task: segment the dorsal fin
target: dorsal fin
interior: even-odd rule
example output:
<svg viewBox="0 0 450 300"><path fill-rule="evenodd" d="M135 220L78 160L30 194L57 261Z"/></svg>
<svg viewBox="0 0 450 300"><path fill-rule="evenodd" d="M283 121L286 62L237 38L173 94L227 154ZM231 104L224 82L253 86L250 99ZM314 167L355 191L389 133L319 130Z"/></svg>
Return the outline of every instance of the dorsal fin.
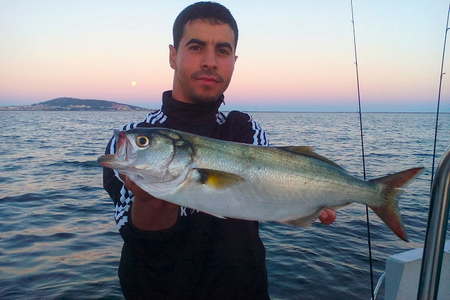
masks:
<svg viewBox="0 0 450 300"><path fill-rule="evenodd" d="M281 150L306 156L318 159L341 169L343 169L343 168L334 162L329 159L318 154L314 152L314 148L310 146L283 146L279 147L275 147Z"/></svg>

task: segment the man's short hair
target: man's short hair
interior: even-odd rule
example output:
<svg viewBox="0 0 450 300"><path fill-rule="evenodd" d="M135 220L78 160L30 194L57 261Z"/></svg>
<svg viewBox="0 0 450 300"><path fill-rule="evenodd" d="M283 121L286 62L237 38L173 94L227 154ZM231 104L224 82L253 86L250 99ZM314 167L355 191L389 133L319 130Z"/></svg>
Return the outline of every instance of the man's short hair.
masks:
<svg viewBox="0 0 450 300"><path fill-rule="evenodd" d="M220 4L215 2L198 2L188 6L180 12L175 21L173 27L173 38L174 46L177 50L184 31L184 27L187 23L197 19L207 20L216 24L228 24L234 32L235 42L235 46L237 45L238 37L238 29L237 24L234 18L231 13L227 8Z"/></svg>

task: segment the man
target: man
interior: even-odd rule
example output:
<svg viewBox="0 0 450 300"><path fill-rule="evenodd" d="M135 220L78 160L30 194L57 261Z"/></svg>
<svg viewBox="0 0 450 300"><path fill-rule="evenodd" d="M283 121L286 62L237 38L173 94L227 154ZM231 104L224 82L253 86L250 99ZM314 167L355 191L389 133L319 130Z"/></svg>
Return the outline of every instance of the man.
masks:
<svg viewBox="0 0 450 300"><path fill-rule="evenodd" d="M265 250L259 237L257 222L231 219L223 219L169 203L153 197L142 190L127 178L104 168L104 186L114 201L116 208L115 218L124 241L119 269L119 279L126 299L268 299ZM223 94L230 82L237 57L235 53L238 37L237 25L229 10L219 4L211 2L199 2L185 8L176 18L173 29L174 45L169 46L171 67L174 71L173 90L164 92L161 109L148 115L142 123L125 125L123 130L138 127L166 127L224 140L268 146L267 135L249 115L235 111L226 115L218 111L224 99ZM333 211L325 211L321 217L325 223L332 222L335 218ZM115 153L115 138L108 143L106 153Z"/></svg>

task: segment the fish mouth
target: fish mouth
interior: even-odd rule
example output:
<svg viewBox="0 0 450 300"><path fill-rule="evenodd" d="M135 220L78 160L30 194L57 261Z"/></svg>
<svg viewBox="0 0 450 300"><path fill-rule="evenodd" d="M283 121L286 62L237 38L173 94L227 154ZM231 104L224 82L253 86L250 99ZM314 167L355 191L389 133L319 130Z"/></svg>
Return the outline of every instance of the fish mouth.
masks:
<svg viewBox="0 0 450 300"><path fill-rule="evenodd" d="M129 142L125 132L116 130L114 132L114 137L117 142L116 145L116 154L106 154L99 157L97 161L101 166L111 168L119 168L125 165L128 159L128 151Z"/></svg>
<svg viewBox="0 0 450 300"><path fill-rule="evenodd" d="M97 161L101 166L106 167L112 167L115 162L117 162L117 156L113 154L107 154L100 156L97 160Z"/></svg>
<svg viewBox="0 0 450 300"><path fill-rule="evenodd" d="M129 142L126 134L125 131L114 131L115 137L117 141L116 147L116 151L115 156L116 156L116 160L121 161L127 161L128 159L128 152Z"/></svg>
<svg viewBox="0 0 450 300"><path fill-rule="evenodd" d="M126 175L135 173L140 173L139 177L144 178L145 176L146 181L153 184L159 184L172 183L174 179L172 178L167 178L167 179L155 176L151 173L147 173L142 170L128 165L126 161L120 159L117 154L107 154L100 156L96 161L103 167L118 170L122 174Z"/></svg>

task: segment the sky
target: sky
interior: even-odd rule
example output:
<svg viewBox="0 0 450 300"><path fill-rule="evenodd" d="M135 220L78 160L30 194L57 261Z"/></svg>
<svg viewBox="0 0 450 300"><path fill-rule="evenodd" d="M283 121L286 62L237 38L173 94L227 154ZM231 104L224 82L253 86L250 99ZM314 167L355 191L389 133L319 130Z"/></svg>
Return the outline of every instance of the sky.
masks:
<svg viewBox="0 0 450 300"><path fill-rule="evenodd" d="M162 91L172 88L173 72L168 63L168 45L172 43L172 24L178 13L193 1L168 0L164 1L82 0L72 1L50 0L0 0L0 105L26 105L61 97L108 100L151 108L159 108ZM324 0L246 1L230 0L220 2L231 10L239 26L238 58L231 84L225 93L226 109L293 111L358 111L350 0ZM363 111L395 111L418 112L435 111L438 91L443 46L449 2L441 0L426 1L388 0L353 0L354 8L362 107ZM441 101L441 111L450 112L449 79L444 74ZM444 65L444 72L448 71L450 56Z"/></svg>

